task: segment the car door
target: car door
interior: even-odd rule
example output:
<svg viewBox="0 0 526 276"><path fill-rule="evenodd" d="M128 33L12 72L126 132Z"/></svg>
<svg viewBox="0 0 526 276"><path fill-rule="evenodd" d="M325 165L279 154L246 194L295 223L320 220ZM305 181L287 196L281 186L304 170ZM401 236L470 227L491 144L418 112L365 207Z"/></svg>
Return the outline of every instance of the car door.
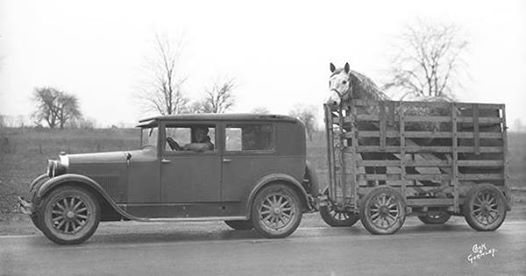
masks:
<svg viewBox="0 0 526 276"><path fill-rule="evenodd" d="M223 166L222 201L229 202L237 202L244 203L258 180L264 176L277 170L275 143L275 127L273 124L264 122L240 122L225 124L224 137L225 144L223 156Z"/></svg>
<svg viewBox="0 0 526 276"><path fill-rule="evenodd" d="M161 202L166 203L201 203L218 202L220 199L221 165L220 155L217 149L216 134L216 124L212 123L165 123L163 130L163 143L161 153ZM189 144L195 144L194 130L199 127L208 129L209 142L213 148L204 150L190 150ZM179 148L170 145L166 140L172 140L176 142Z"/></svg>

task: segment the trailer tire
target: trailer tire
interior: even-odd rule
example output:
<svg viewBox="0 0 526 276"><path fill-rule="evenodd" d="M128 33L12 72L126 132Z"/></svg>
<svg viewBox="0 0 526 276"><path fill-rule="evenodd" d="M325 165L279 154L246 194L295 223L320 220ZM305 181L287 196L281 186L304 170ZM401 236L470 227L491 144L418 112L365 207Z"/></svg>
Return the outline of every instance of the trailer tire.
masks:
<svg viewBox="0 0 526 276"><path fill-rule="evenodd" d="M325 223L332 227L350 227L360 220L359 214L354 213L350 212L340 211L336 211L333 203L329 200L326 206L320 206L319 211L322 218ZM328 191L327 188L324 192L325 195L328 195Z"/></svg>
<svg viewBox="0 0 526 276"><path fill-rule="evenodd" d="M400 192L390 187L378 187L367 194L361 202L360 211L360 216L363 226L372 234L380 234L384 235L389 234L393 234L399 230L405 221L406 213L406 205Z"/></svg>
<svg viewBox="0 0 526 276"><path fill-rule="evenodd" d="M475 187L471 188L466 197L463 206L463 211L466 222L474 229L478 231L493 231L499 228L505 220L506 214L506 206L505 199L501 191L492 184L477 184Z"/></svg>
<svg viewBox="0 0 526 276"><path fill-rule="evenodd" d="M444 224L450 219L451 215L445 211L441 211L437 212L434 212L426 214L427 215L418 216L418 219L425 224L435 225Z"/></svg>

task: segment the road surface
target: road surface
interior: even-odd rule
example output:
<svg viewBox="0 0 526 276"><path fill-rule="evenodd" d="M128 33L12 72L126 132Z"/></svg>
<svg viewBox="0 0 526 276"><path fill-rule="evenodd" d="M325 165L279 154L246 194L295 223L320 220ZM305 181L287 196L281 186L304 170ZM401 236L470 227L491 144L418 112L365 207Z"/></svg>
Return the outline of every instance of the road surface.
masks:
<svg viewBox="0 0 526 276"><path fill-rule="evenodd" d="M278 240L261 239L254 231L233 231L220 222L192 223L163 223L149 224L133 222L125 222L102 224L92 238L82 245L72 246L57 246L41 235L0 236L0 275L240 275L426 275L526 275L526 221L507 221L497 232L475 232L462 220L458 219L441 226L430 226L419 223L411 217L399 233L389 236L371 236L359 223L351 228L331 228L322 224L303 224L290 238Z"/></svg>

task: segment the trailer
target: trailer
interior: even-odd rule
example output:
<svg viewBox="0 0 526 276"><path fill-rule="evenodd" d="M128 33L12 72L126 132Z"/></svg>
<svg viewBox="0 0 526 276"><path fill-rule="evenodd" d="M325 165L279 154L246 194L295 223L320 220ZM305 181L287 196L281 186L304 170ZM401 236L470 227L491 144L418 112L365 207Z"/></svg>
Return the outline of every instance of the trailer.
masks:
<svg viewBox="0 0 526 276"><path fill-rule="evenodd" d="M331 226L351 226L359 220L371 234L393 234L401 228L407 215L417 216L425 224L443 224L452 216L463 216L472 228L479 231L493 231L500 227L510 209L511 196L507 181L507 146L505 106L501 104L491 104L448 102L421 102L352 100L341 104L329 103L324 105L328 163L328 187L324 192L320 206L321 217Z"/></svg>

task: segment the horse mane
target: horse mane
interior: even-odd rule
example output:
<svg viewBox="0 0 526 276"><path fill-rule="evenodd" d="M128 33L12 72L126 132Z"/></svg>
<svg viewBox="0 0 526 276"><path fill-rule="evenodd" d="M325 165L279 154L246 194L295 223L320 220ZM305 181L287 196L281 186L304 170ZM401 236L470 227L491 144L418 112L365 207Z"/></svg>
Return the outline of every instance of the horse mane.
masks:
<svg viewBox="0 0 526 276"><path fill-rule="evenodd" d="M376 100L374 101L391 100L385 93L381 91L378 87L371 79L360 73L352 70L350 70L349 75L350 85L350 89L347 93L351 92L353 98L365 100Z"/></svg>

